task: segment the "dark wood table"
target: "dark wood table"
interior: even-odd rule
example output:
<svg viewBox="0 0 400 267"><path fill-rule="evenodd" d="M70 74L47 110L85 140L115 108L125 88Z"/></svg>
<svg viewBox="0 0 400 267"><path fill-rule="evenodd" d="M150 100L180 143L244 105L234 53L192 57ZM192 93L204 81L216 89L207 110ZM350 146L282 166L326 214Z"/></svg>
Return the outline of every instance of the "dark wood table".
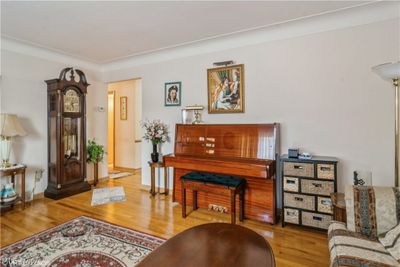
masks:
<svg viewBox="0 0 400 267"><path fill-rule="evenodd" d="M347 221L346 216L346 203L344 197L344 193L331 193L331 198L333 209L333 220L344 222L346 222Z"/></svg>
<svg viewBox="0 0 400 267"><path fill-rule="evenodd" d="M272 249L266 240L261 236L255 232L242 226L223 223L212 223L198 226L188 229L168 240L139 263L136 267L152 267L156 266L165 267L175 267L179 266L190 267L263 267L270 267L275 266L275 262Z"/></svg>
<svg viewBox="0 0 400 267"><path fill-rule="evenodd" d="M15 200L8 203L6 203L0 204L0 213L2 213L13 208L16 203L21 202L22 209L26 208L25 207L25 176L26 166L22 164L18 164L20 165L13 166L6 168L1 168L0 171L0 178L10 176L11 178L11 182L13 185L14 189L16 188L15 183L15 179L16 175L21 175L21 189L20 196L18 196Z"/></svg>

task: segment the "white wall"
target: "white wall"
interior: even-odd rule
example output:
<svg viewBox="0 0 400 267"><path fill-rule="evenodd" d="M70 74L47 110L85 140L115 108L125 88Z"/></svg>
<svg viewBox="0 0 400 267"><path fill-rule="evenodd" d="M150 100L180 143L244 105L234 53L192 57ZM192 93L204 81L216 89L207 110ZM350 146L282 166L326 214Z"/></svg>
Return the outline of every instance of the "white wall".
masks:
<svg viewBox="0 0 400 267"><path fill-rule="evenodd" d="M141 143L136 143L135 140L141 140L140 130L139 132L140 127L139 123L141 119L141 79L137 79L133 80L123 81L108 84L108 91L115 91L115 163L115 167L132 168L136 169L141 167ZM127 96L127 120L120 120L120 97Z"/></svg>
<svg viewBox="0 0 400 267"><path fill-rule="evenodd" d="M11 158L11 162L21 162L27 165L27 183L26 187L27 191L31 191L34 183L34 175L36 170L41 169L45 170L44 177L37 185L35 193L43 192L47 186L47 87L44 80L58 78L60 71L69 65L54 62L8 51L3 49L1 61L2 69L2 73L0 81L1 95L1 112L17 114L21 120L21 123L28 135L24 137L16 138L13 147L13 152ZM97 112L96 108L100 106L106 108L107 102L107 94L106 85L99 81L97 73L88 70L74 64L74 68L79 68L85 72L88 81L91 85L88 88L87 101L87 138L94 138L103 144L107 145L107 112ZM107 176L107 157L100 165L99 177ZM87 177L92 180L92 165L88 165L88 170Z"/></svg>
<svg viewBox="0 0 400 267"><path fill-rule="evenodd" d="M170 125L171 139L174 140L174 124L180 122L180 107L163 107L164 81L182 81L182 106L193 104L207 105L207 87L206 72L213 62L232 60L245 65L245 94L246 112L242 114L203 114L204 121L208 123L266 123L277 122L281 123L281 151L285 152L290 147L299 147L304 151L320 155L335 156L339 158L339 190L343 191L344 185L352 183L353 170L372 170L374 185L393 185L394 177L394 91L389 82L385 82L371 72L371 67L381 63L399 60L399 19L340 29L293 38L205 54L192 56L134 67L128 67L106 73L106 81L124 80L141 76L143 80L143 119L160 119ZM149 169L144 167L150 158L151 145L144 142L142 152L142 184L150 185ZM173 142L162 145L163 154L173 152Z"/></svg>

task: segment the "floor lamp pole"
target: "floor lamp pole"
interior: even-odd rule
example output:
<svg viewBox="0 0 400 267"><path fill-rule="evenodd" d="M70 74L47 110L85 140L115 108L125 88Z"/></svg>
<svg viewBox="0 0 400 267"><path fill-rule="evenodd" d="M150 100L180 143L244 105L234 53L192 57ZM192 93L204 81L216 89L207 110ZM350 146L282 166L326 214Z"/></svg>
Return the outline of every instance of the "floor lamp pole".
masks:
<svg viewBox="0 0 400 267"><path fill-rule="evenodd" d="M399 111L400 113L399 106L399 79L393 79L393 84L395 87L395 186L399 188L399 176L400 178L399 170L400 172L399 165Z"/></svg>

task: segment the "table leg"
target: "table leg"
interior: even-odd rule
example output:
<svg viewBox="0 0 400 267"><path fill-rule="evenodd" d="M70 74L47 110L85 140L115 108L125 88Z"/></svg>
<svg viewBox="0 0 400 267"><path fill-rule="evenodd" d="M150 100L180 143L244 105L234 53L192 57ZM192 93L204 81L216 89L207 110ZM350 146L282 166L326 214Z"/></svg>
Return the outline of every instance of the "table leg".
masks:
<svg viewBox="0 0 400 267"><path fill-rule="evenodd" d="M181 192L182 200L181 198L182 202L182 217L185 218L186 218L186 190L184 186L184 182L182 180Z"/></svg>
<svg viewBox="0 0 400 267"><path fill-rule="evenodd" d="M167 195L169 194L169 180L168 182L169 178L168 180L169 176L169 171L168 167L164 167L164 194Z"/></svg>
<svg viewBox="0 0 400 267"><path fill-rule="evenodd" d="M155 191L155 167L151 167L151 187L150 194L153 196L155 196L156 192Z"/></svg>
<svg viewBox="0 0 400 267"><path fill-rule="evenodd" d="M22 209L25 209L25 170L24 170L21 175L22 179L21 188L21 197L22 205Z"/></svg>
<svg viewBox="0 0 400 267"><path fill-rule="evenodd" d="M235 199L236 193L235 195L235 190L231 190L231 223L234 224L235 224L236 216L235 217L236 210L235 203Z"/></svg>

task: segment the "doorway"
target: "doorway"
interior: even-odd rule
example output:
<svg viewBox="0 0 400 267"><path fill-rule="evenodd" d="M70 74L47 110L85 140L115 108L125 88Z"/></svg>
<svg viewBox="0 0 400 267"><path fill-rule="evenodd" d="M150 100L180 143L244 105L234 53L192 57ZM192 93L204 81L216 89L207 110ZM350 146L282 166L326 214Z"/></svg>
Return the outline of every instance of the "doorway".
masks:
<svg viewBox="0 0 400 267"><path fill-rule="evenodd" d="M109 173L126 172L132 173L141 168L141 131L140 122L142 118L142 79L135 79L109 83L108 86L108 161Z"/></svg>
<svg viewBox="0 0 400 267"><path fill-rule="evenodd" d="M109 172L113 171L115 166L115 152L114 154L115 146L115 92L113 91L109 91L108 94L108 168Z"/></svg>

